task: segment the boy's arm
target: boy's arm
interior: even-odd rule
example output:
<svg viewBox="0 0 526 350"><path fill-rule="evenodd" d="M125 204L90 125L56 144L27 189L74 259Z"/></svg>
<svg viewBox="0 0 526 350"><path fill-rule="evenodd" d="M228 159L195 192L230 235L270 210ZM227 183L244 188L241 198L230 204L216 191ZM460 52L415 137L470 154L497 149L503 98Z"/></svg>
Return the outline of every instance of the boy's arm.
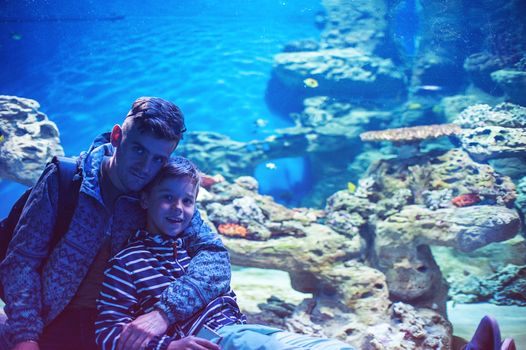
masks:
<svg viewBox="0 0 526 350"><path fill-rule="evenodd" d="M16 227L5 258L0 265L0 279L4 288L5 310L9 320L8 333L8 342L12 345L27 341L37 341L42 331L44 326L41 314L41 287L40 268L49 254L49 245L53 234L53 230L56 219L58 194L58 182L57 169L54 164L50 164L46 168L37 183L33 188L20 217L19 221Z"/></svg>
<svg viewBox="0 0 526 350"><path fill-rule="evenodd" d="M191 258L191 261L186 274L170 284L161 295L159 302L154 306L165 313L170 324L186 320L193 316L196 312L204 307L216 297L229 291L231 274L229 255L219 236L213 232L203 221L197 209L190 226L185 232L183 238L186 244L186 248Z"/></svg>
<svg viewBox="0 0 526 350"><path fill-rule="evenodd" d="M122 265L119 259L114 259L110 261L111 267L105 271L105 278L97 304L98 316L95 324L96 328L96 343L104 350L111 349L111 350L123 348L123 343L134 343L134 339L121 339L123 329L135 319L135 315L139 302L136 290L131 277L131 272ZM149 340L146 350L155 349L166 349L173 338L165 335L159 335ZM139 344L136 348L139 348L143 344Z"/></svg>

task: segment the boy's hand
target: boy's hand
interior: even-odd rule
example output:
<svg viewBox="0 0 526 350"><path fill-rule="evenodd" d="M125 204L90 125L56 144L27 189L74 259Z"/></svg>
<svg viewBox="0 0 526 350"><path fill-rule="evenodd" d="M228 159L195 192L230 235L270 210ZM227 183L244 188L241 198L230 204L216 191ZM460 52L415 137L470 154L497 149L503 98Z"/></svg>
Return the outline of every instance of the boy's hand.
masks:
<svg viewBox="0 0 526 350"><path fill-rule="evenodd" d="M16 344L12 349L13 350L38 350L40 349L38 343L33 341L24 341L26 342L21 342Z"/></svg>
<svg viewBox="0 0 526 350"><path fill-rule="evenodd" d="M220 346L208 340L192 336L190 336L179 340L170 342L169 346L168 346L167 350L220 350Z"/></svg>
<svg viewBox="0 0 526 350"><path fill-rule="evenodd" d="M117 346L117 350L128 350L145 349L148 344L154 336L164 334L167 330L169 324L166 316L159 310L155 310L153 311L138 317L133 321L124 326L119 340Z"/></svg>

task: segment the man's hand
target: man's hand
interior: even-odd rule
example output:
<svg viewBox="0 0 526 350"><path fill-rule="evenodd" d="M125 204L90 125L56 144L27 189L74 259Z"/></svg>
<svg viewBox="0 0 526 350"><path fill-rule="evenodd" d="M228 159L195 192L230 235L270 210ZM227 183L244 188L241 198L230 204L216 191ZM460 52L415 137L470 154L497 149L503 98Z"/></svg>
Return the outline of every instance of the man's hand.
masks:
<svg viewBox="0 0 526 350"><path fill-rule="evenodd" d="M38 343L33 341L24 341L26 342L21 342L16 344L12 349L13 350L40 350Z"/></svg>
<svg viewBox="0 0 526 350"><path fill-rule="evenodd" d="M140 316L130 323L126 324L123 328L120 338L117 345L117 350L130 350L145 349L148 344L154 336L161 335L166 332L169 324L166 316L161 310L156 310Z"/></svg>
<svg viewBox="0 0 526 350"><path fill-rule="evenodd" d="M169 346L168 346L167 350L220 350L220 347L216 344L205 339L200 338L192 336L190 336L179 340L170 342Z"/></svg>

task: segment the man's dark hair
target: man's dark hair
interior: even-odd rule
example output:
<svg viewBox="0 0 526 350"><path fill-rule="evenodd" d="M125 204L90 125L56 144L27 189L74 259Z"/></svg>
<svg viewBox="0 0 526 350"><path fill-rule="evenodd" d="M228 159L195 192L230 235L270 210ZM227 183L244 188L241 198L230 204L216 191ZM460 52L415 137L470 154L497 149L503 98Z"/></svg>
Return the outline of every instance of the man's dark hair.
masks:
<svg viewBox="0 0 526 350"><path fill-rule="evenodd" d="M196 194L198 193L201 179L197 166L192 162L188 159L180 156L176 156L168 159L158 173L154 178L144 189L145 193L149 193L153 187L157 185L167 178L175 178L188 177L197 188Z"/></svg>
<svg viewBox="0 0 526 350"><path fill-rule="evenodd" d="M141 97L136 99L126 117L124 125L128 121L132 121L134 125L138 125L138 130L142 133L147 132L151 133L157 137L169 140L181 140L185 131L184 117L180 109L173 103L158 97Z"/></svg>

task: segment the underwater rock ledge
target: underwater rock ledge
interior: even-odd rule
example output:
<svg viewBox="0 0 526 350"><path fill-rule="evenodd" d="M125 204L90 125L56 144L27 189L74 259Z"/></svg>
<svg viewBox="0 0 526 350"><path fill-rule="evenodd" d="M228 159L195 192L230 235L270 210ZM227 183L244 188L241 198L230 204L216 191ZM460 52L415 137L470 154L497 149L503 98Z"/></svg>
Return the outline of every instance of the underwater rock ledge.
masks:
<svg viewBox="0 0 526 350"><path fill-rule="evenodd" d="M37 180L44 168L46 163L54 156L63 156L64 152L60 142L58 128L45 114L39 111L40 105L34 100L12 96L0 95L0 177L27 185L32 186Z"/></svg>
<svg viewBox="0 0 526 350"><path fill-rule="evenodd" d="M385 276L382 272L369 266L365 259L367 252L367 244L356 229L343 232L341 225L337 230L324 223L327 212L305 208L289 209L275 203L271 197L257 194L257 180L247 176L236 179L233 184L226 181L216 181L198 193L202 217L213 227L217 228L230 252L232 263L241 266L278 269L289 272L293 288L299 291L313 293L313 297L305 300L295 307L272 304L263 307L267 314L258 319L271 320L269 313L279 317L279 326L299 332L340 338L358 348L368 348L372 343L385 344L385 349L394 349L404 342L418 344L417 348L428 349L439 348L451 342L451 327L446 318L433 309L417 308L401 302L392 304ZM409 325L422 325L417 331Z"/></svg>

